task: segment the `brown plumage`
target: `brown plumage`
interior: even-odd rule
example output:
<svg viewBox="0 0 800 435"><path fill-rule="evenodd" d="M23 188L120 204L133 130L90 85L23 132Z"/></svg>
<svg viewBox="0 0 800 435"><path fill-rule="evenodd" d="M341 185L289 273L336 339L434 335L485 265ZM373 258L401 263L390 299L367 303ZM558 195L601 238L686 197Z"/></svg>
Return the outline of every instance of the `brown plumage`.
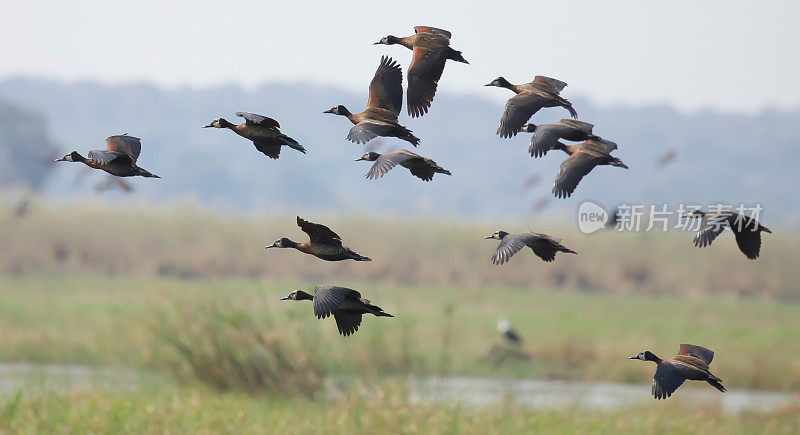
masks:
<svg viewBox="0 0 800 435"><path fill-rule="evenodd" d="M281 132L279 123L274 119L264 116L247 112L237 112L236 115L245 119L244 123L237 125L231 123L223 118L217 118L203 128L227 128L239 135L252 141L256 149L272 159L278 159L283 145L299 151L305 154L306 150L295 140Z"/></svg>
<svg viewBox="0 0 800 435"><path fill-rule="evenodd" d="M359 144L364 144L379 136L388 137L396 137L417 146L420 140L412 134L410 130L398 123L398 117L402 107L402 72L398 64L389 57L383 56L369 87L369 98L365 110L353 115L347 108L342 105L335 106L323 113L330 113L347 117L355 125L350 130L347 137L348 140Z"/></svg>
<svg viewBox="0 0 800 435"><path fill-rule="evenodd" d="M571 119L563 119L556 123L546 124L542 125L526 124L521 128L521 132L528 132L533 133L530 141L529 152L532 157L543 157L548 151L559 147L559 139L577 142L600 138L592 133L593 125L585 122Z"/></svg>
<svg viewBox="0 0 800 435"><path fill-rule="evenodd" d="M701 221L699 229L693 240L696 247L702 247L709 246L718 235L728 227L734 233L739 250L749 259L755 259L760 255L761 237L761 231L771 233L771 231L752 218L729 210L719 210L704 212L697 210L693 210L687 213L687 217L700 217Z"/></svg>
<svg viewBox="0 0 800 435"><path fill-rule="evenodd" d="M536 76L532 82L518 85L512 84L501 76L485 86L494 86L506 88L517 94L506 103L497 132L502 138L508 138L517 134L530 117L542 108L561 106L567 109L573 118L577 118L578 115L569 101L559 96L560 91L568 84L558 80L543 76Z"/></svg>
<svg viewBox="0 0 800 435"><path fill-rule="evenodd" d="M313 296L301 290L296 290L280 300L312 300L314 305L314 313L319 320L332 315L336 322L339 333L345 337L355 333L361 324L363 314L372 314L379 317L395 317L385 312L379 307L372 304L370 300L364 299L358 291L343 287L335 286L315 286L314 294Z"/></svg>
<svg viewBox="0 0 800 435"><path fill-rule="evenodd" d="M371 161L375 162L365 177L371 179L376 179L382 177L390 170L396 166L400 165L410 170L411 174L425 181L431 181L435 173L451 175L451 173L437 164L431 159L403 149L395 149L397 150L382 154L374 152L368 152L355 161Z"/></svg>
<svg viewBox="0 0 800 435"><path fill-rule="evenodd" d="M573 145L567 145L557 142L554 148L560 149L571 156L560 165L553 187L552 192L557 198L567 198L572 194L583 177L599 165L610 165L629 169L620 159L610 156L610 153L617 148L616 143L597 138Z"/></svg>
<svg viewBox="0 0 800 435"><path fill-rule="evenodd" d="M713 359L714 352L701 346L686 344L681 344L678 354L674 357L666 359L661 359L649 351L644 351L628 358L655 362L657 366L652 385L651 392L656 399L665 399L670 396L687 380L703 380L722 392L727 392L722 384L722 380L709 372L709 366Z"/></svg>
<svg viewBox="0 0 800 435"><path fill-rule="evenodd" d="M301 243L297 243L285 237L278 240L265 248L293 248L299 251L327 261L339 261L351 259L357 261L371 261L369 257L362 256L353 251L349 248L343 246L340 236L324 225L312 223L304 220L297 216L297 224L303 232L307 233L309 237L309 242Z"/></svg>
<svg viewBox="0 0 800 435"><path fill-rule="evenodd" d="M55 161L65 161L82 163L94 169L99 169L116 176L121 177L138 176L156 178L161 178L137 166L137 161L141 151L141 140L138 138L124 134L107 137L106 142L107 146L105 150L93 150L88 152L88 158L83 157L76 150Z"/></svg>
<svg viewBox="0 0 800 435"><path fill-rule="evenodd" d="M399 38L391 35L386 36L374 44L390 45L398 44L412 50L412 60L407 72L408 80L407 98L408 114L412 117L420 117L427 113L430 107L446 63L448 59L468 64L459 51L455 50L450 47L451 32L445 30L426 26L416 26L414 35Z"/></svg>
<svg viewBox="0 0 800 435"><path fill-rule="evenodd" d="M493 264L497 265L501 265L508 261L516 253L526 246L531 248L535 254L543 260L549 262L553 261L557 252L561 252L578 254L560 244L561 239L552 237L545 234L530 232L513 234L500 230L489 236L484 237L484 239L494 239L501 240L491 259Z"/></svg>

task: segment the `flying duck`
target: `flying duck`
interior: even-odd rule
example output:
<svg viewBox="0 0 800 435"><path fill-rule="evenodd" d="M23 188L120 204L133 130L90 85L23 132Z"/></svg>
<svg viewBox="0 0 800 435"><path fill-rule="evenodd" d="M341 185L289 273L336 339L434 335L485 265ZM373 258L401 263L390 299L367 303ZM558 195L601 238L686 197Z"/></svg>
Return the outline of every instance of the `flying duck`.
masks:
<svg viewBox="0 0 800 435"><path fill-rule="evenodd" d="M569 101L559 96L560 91L568 85L564 82L544 76L536 76L533 82L517 85L512 84L501 76L484 86L493 86L506 88L517 94L507 101L497 132L502 138L509 138L517 134L530 117L542 108L561 106L568 110L573 118L577 118L577 113Z"/></svg>
<svg viewBox="0 0 800 435"><path fill-rule="evenodd" d="M355 161L370 161L375 162L365 177L371 179L376 179L382 177L390 170L396 166L400 165L410 170L411 174L425 181L431 181L435 173L451 175L449 171L441 167L434 161L428 158L403 149L395 149L397 150L382 154L375 152L368 152Z"/></svg>
<svg viewBox="0 0 800 435"><path fill-rule="evenodd" d="M285 237L278 240L265 248L293 248L299 251L327 261L339 261L351 259L357 261L371 261L369 257L362 256L353 251L349 248L343 246L340 236L335 233L326 226L309 222L302 219L298 216L297 219L297 224L303 232L308 234L310 241L303 243L297 243Z"/></svg>
<svg viewBox="0 0 800 435"><path fill-rule="evenodd" d="M124 134L107 137L106 142L107 146L105 150L93 150L88 152L88 158L84 158L76 150L55 161L63 161L84 163L86 165L94 169L99 169L115 176L122 177L138 176L154 178L161 178L139 167L136 163L141 151L141 140L138 138Z"/></svg>
<svg viewBox="0 0 800 435"><path fill-rule="evenodd" d="M280 126L278 121L268 117L247 112L237 112L236 116L244 118L245 122L238 125L233 124L223 118L217 118L203 128L227 128L239 135L252 141L256 149L272 159L278 159L282 146L287 146L306 154L305 148L292 138L280 132Z"/></svg>
<svg viewBox="0 0 800 435"><path fill-rule="evenodd" d="M553 186L552 193L559 198L565 198L570 197L583 177L593 170L597 165L609 165L629 169L620 159L609 155L613 150L617 149L617 143L597 138L573 145L567 145L557 142L554 148L562 150L570 156L561 164Z"/></svg>
<svg viewBox="0 0 800 435"><path fill-rule="evenodd" d="M677 356L662 360L649 351L644 351L628 358L654 362L658 365L653 380L651 391L656 400L665 399L670 396L687 380L703 380L723 393L727 391L722 384L722 380L709 372L709 366L713 359L714 352L701 346L686 344L681 344Z"/></svg>
<svg viewBox="0 0 800 435"><path fill-rule="evenodd" d="M696 247L710 246L713 241L725 228L729 228L734 233L737 244L740 250L749 259L754 260L759 256L761 244L761 231L771 233L771 231L752 218L726 209L714 210L716 211L703 212L699 210L692 210L686 213L686 217L700 217L701 221L699 229L693 240Z"/></svg>
<svg viewBox="0 0 800 435"><path fill-rule="evenodd" d="M338 286L315 286L313 296L301 290L296 290L280 300L312 300L314 305L314 313L319 320L333 315L340 334L344 336L348 336L355 333L361 324L363 314L372 314L379 317L395 317L385 312L378 306L372 305L370 301L362 297L358 291Z"/></svg>
<svg viewBox="0 0 800 435"><path fill-rule="evenodd" d="M550 150L554 149L558 146L558 140L562 139L576 142L592 139L601 139L597 136L592 134L593 125L585 122L571 119L563 119L556 123L546 124L542 125L526 124L521 128L521 132L528 132L533 133L530 142L529 152L532 157L542 157Z"/></svg>
<svg viewBox="0 0 800 435"><path fill-rule="evenodd" d="M561 252L578 254L560 244L561 239L552 237L548 235L539 233L529 232L513 234L500 230L489 236L484 237L484 239L494 239L501 240L491 259L493 264L497 265L501 265L510 260L511 257L526 246L531 248L535 254L543 260L549 262L553 261L557 252Z"/></svg>

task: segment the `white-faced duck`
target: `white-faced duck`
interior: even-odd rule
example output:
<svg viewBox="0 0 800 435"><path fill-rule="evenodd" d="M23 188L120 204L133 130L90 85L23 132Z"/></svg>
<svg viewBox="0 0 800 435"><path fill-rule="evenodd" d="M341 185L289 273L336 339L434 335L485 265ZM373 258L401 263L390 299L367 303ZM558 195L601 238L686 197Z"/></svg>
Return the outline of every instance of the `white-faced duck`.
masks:
<svg viewBox="0 0 800 435"><path fill-rule="evenodd" d="M371 152L366 153L355 161L371 161L375 162L365 177L371 179L376 179L382 177L390 170L396 166L400 165L410 170L411 174L425 181L431 181L435 173L451 175L449 171L441 167L433 160L403 149L395 149L397 150L382 154Z"/></svg>
<svg viewBox="0 0 800 435"><path fill-rule="evenodd" d="M412 50L412 60L407 72L408 81L407 98L408 112L411 117L419 117L428 112L436 91L446 63L448 59L468 64L460 52L450 47L451 33L446 30L425 26L414 26L415 34L407 37L397 37L389 35L374 44L382 44L389 45L398 44Z"/></svg>
<svg viewBox="0 0 800 435"><path fill-rule="evenodd" d="M713 359L714 352L701 346L686 344L681 344L680 349L677 356L666 359L661 359L649 351L644 351L628 358L655 362L657 366L652 385L652 395L657 399L664 399L671 396L686 380L702 380L724 393L726 390L720 379L709 372L709 366Z"/></svg>
<svg viewBox="0 0 800 435"><path fill-rule="evenodd" d="M237 134L253 142L256 149L272 159L278 159L282 146L287 146L306 154L305 148L292 138L280 132L280 127L279 122L271 118L256 114L245 112L237 112L236 115L245 119L244 123L237 125L231 123L223 118L217 118L203 128L227 128L233 131Z"/></svg>
<svg viewBox="0 0 800 435"><path fill-rule="evenodd" d="M297 224L303 232L308 234L310 241L303 243L297 243L285 237L278 240L265 248L293 248L299 251L327 261L339 261L351 259L357 261L371 261L369 257L362 256L353 251L349 248L343 246L340 236L335 233L326 226L309 222L302 219L298 216L297 219Z"/></svg>
<svg viewBox="0 0 800 435"><path fill-rule="evenodd" d="M76 150L55 161L66 161L83 163L88 166L95 169L99 169L115 176L122 177L138 176L154 178L161 178L139 167L136 163L141 151L141 140L138 138L124 134L107 137L106 142L107 146L105 150L93 150L88 152L88 158L84 158Z"/></svg>
<svg viewBox="0 0 800 435"><path fill-rule="evenodd" d="M692 210L687 213L687 217L701 217L700 227L693 240L696 247L702 247L709 246L718 235L728 227L734 233L736 242L740 250L749 259L755 259L759 256L761 244L761 232L772 233L769 229L763 226L753 218L726 209L704 212L697 210Z"/></svg>
<svg viewBox="0 0 800 435"><path fill-rule="evenodd" d="M616 143L598 138L572 145L566 145L557 141L555 148L560 149L570 156L561 164L553 186L552 193L559 198L565 198L570 197L583 177L593 170L597 165L609 165L629 169L620 159L610 156L610 153L617 148Z"/></svg>
<svg viewBox="0 0 800 435"><path fill-rule="evenodd" d="M363 314L372 314L379 317L395 317L385 312L378 306L372 305L370 301L362 297L358 291L338 286L316 286L313 296L301 290L296 290L280 300L313 300L314 313L319 320L332 315L336 322L339 333L344 336L348 336L356 332L361 324Z"/></svg>
<svg viewBox="0 0 800 435"><path fill-rule="evenodd" d="M497 327L499 332L503 335L506 340L512 344L517 345L521 344L522 339L518 333L513 329L511 327L509 319L503 318L498 321Z"/></svg>
<svg viewBox="0 0 800 435"><path fill-rule="evenodd" d="M591 139L600 139L596 135L592 134L593 125L585 122L571 119L563 119L556 123L546 124L542 125L526 124L521 128L521 132L528 132L533 133L530 141L529 152L532 157L543 157L548 151L558 147L558 140L562 139L576 142Z"/></svg>
<svg viewBox="0 0 800 435"><path fill-rule="evenodd" d="M353 114L341 104L323 112L346 116L354 125L349 132L347 140L363 145L378 136L389 137L396 137L417 146L420 140L413 135L411 131L398 123L398 117L402 107L402 71L399 65L389 57L383 56L369 87L369 98L365 110L359 113Z"/></svg>
<svg viewBox="0 0 800 435"><path fill-rule="evenodd" d="M544 261L549 262L553 261L557 252L561 252L574 254L578 254L560 244L561 239L552 237L548 235L539 233L529 232L513 234L500 230L489 236L484 237L484 239L494 239L501 240L491 259L493 264L497 265L501 265L510 260L511 257L526 246L532 249L533 252Z"/></svg>
<svg viewBox="0 0 800 435"><path fill-rule="evenodd" d="M559 96L560 91L568 84L558 80L543 76L536 76L533 82L519 85L510 84L504 77L499 77L485 86L494 86L506 88L515 93L514 97L510 98L506 104L497 132L502 138L508 138L516 135L532 115L542 108L561 106L569 110L572 117L577 118L577 113L569 101Z"/></svg>

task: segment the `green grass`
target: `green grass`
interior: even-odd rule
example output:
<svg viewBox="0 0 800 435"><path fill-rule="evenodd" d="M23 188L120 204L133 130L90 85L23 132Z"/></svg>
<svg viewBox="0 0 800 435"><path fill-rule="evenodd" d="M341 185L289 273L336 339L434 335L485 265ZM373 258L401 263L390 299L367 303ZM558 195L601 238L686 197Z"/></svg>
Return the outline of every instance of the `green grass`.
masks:
<svg viewBox="0 0 800 435"><path fill-rule="evenodd" d="M475 409L454 405L409 402L407 391L396 385L379 384L332 400L310 399L277 399L236 394L219 394L201 389L180 389L168 388L127 391L18 392L0 400L0 430L18 433L355 433L630 433L776 433L791 434L800 431L799 407L795 405L776 412L728 415L713 407L688 407L666 402L649 402L645 405L610 413L587 410L532 410L508 404Z"/></svg>
<svg viewBox="0 0 800 435"><path fill-rule="evenodd" d="M215 315L225 318L233 313L248 320L248 328L229 327L230 341L259 330L266 336L279 336L299 346L325 375L444 374L513 377L538 377L647 383L654 367L625 358L647 348L662 356L674 355L680 342L706 345L718 353L711 369L730 387L800 391L800 347L795 345L800 325L800 304L726 297L698 296L690 300L671 296L611 295L572 291L407 286L330 282L352 286L397 318L366 317L360 331L349 339L338 336L333 319L316 320L310 303L278 300L295 288L311 289L311 284L236 280L210 281L149 278L66 276L0 278L0 360L88 364L160 370L176 362L175 349L162 338L201 327L209 316L208 307L226 307ZM511 360L499 366L488 355L492 346L500 343L496 324L498 316L508 316L525 339L523 349L531 360ZM181 306L180 315L173 313L167 328L158 332L159 314ZM207 334L201 332L187 337L189 345Z"/></svg>

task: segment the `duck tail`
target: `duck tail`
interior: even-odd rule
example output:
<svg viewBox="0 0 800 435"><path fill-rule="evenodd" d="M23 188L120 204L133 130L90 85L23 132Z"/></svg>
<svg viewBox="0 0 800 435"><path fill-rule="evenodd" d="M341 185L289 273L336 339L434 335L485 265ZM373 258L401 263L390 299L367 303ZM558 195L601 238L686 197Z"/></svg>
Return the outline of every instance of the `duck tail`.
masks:
<svg viewBox="0 0 800 435"><path fill-rule="evenodd" d="M394 317L393 315L382 311L379 311L373 314L377 315L375 316L382 317Z"/></svg>
<svg viewBox="0 0 800 435"><path fill-rule="evenodd" d="M359 255L354 253L352 259L356 261L372 261L371 258L364 256Z"/></svg>
<svg viewBox="0 0 800 435"><path fill-rule="evenodd" d="M772 233L767 227L761 226L761 230L763 231L771 234Z"/></svg>
<svg viewBox="0 0 800 435"><path fill-rule="evenodd" d="M708 376L707 382L721 392L725 393L727 391L726 389L722 384L722 380L715 376L709 373Z"/></svg>
<svg viewBox="0 0 800 435"><path fill-rule="evenodd" d="M306 152L305 148L292 138L282 133L279 137L285 144L291 148L299 151L305 154Z"/></svg>
<svg viewBox="0 0 800 435"><path fill-rule="evenodd" d="M450 47L450 51L448 54L448 59L467 64L470 64L467 60L463 58L462 53L461 51L455 50L451 48Z"/></svg>
<svg viewBox="0 0 800 435"><path fill-rule="evenodd" d="M139 172L138 175L148 178L161 178L160 176L153 174L148 171L141 168L139 168Z"/></svg>
<svg viewBox="0 0 800 435"><path fill-rule="evenodd" d="M410 143L414 146L417 147L420 141L420 139L413 135L411 130L403 126L399 125L397 127L397 133L396 137L397 137Z"/></svg>
<svg viewBox="0 0 800 435"><path fill-rule="evenodd" d="M448 175L452 175L451 172L437 165L434 169L434 170L436 173L440 173Z"/></svg>
<svg viewBox="0 0 800 435"><path fill-rule="evenodd" d="M572 104L569 100L559 97L559 101L560 105L568 110L572 118L576 119L578 118L578 114L574 108L573 108Z"/></svg>

